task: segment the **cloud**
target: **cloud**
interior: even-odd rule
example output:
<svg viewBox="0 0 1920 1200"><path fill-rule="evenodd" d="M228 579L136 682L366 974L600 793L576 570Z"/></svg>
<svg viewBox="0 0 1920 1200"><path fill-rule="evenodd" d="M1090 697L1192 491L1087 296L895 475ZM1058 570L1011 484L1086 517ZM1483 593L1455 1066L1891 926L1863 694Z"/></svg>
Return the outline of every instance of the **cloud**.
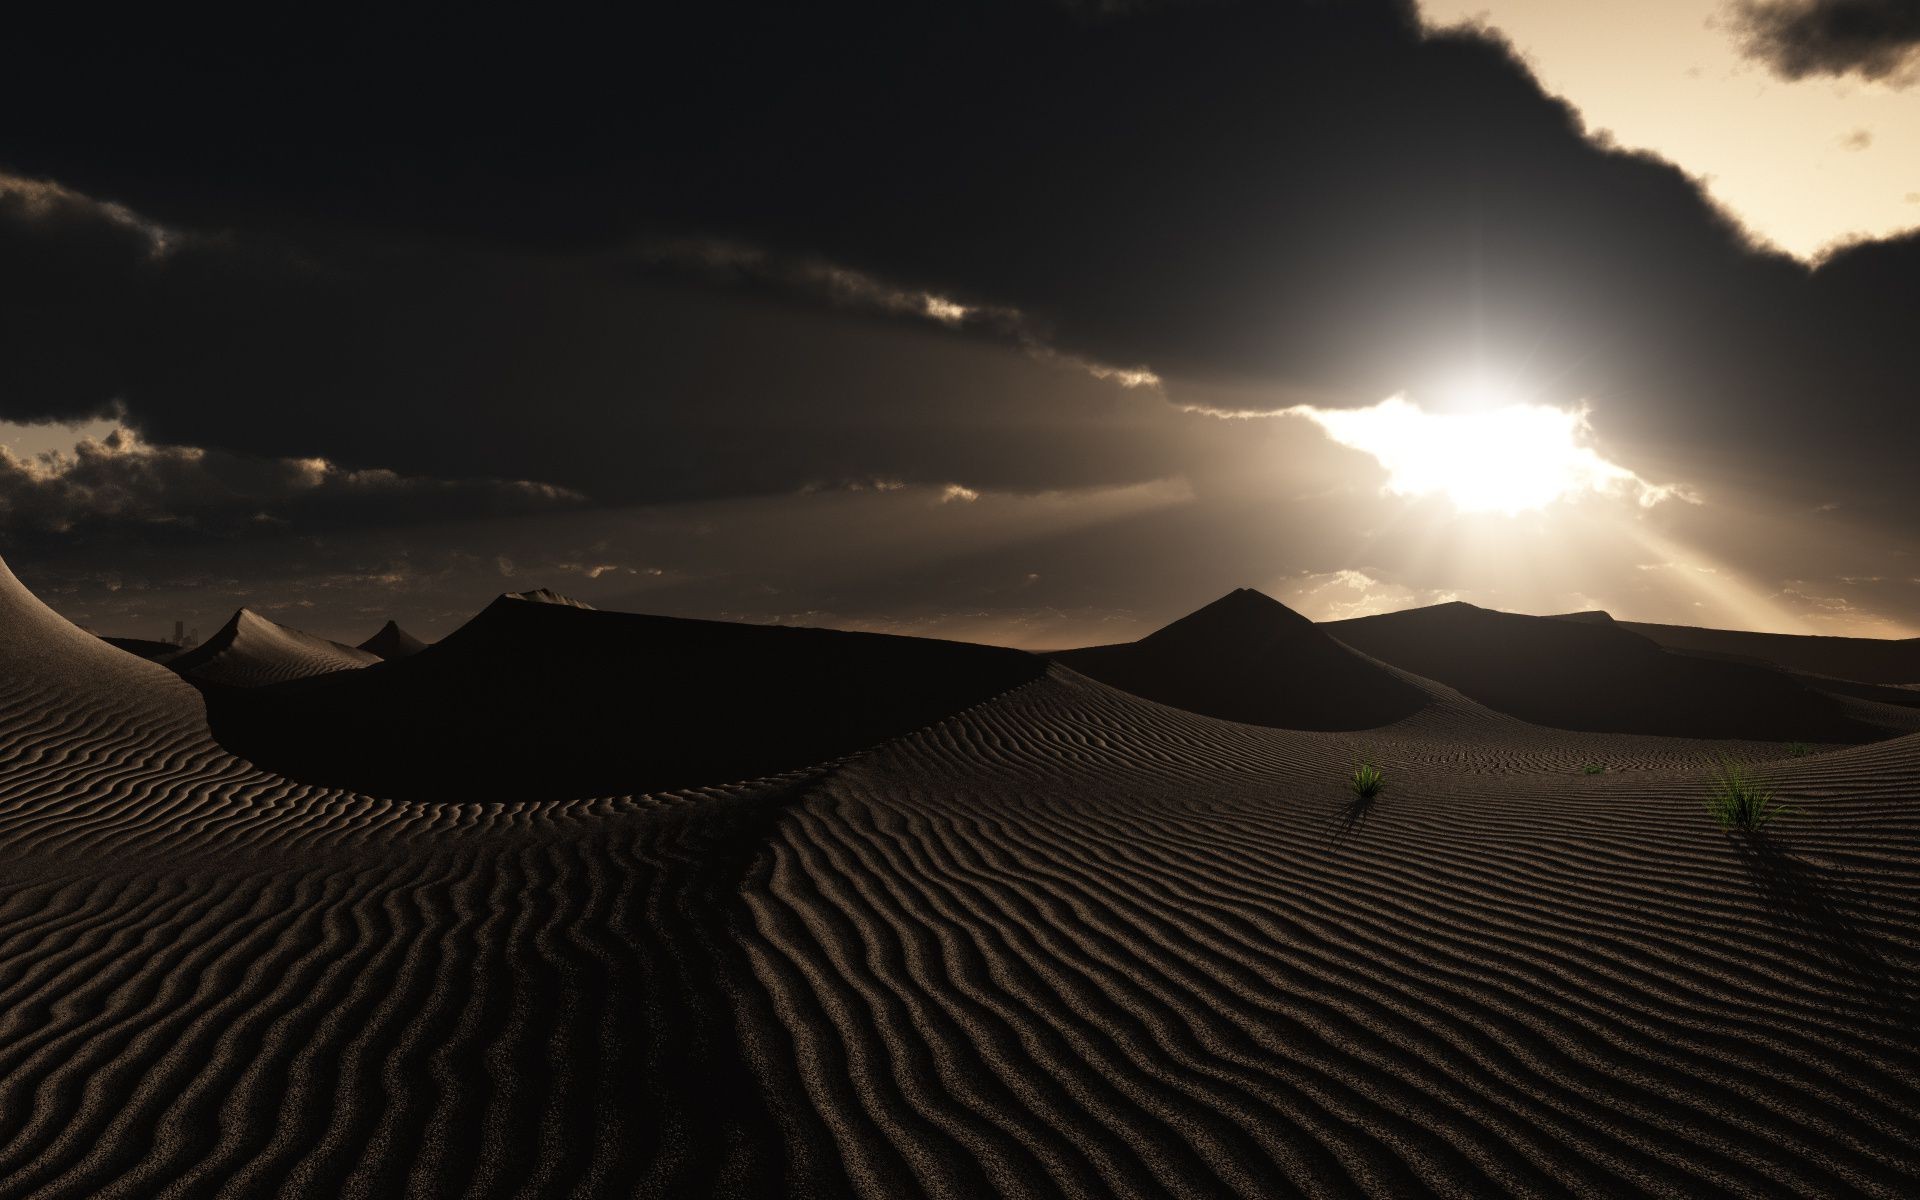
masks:
<svg viewBox="0 0 1920 1200"><path fill-rule="evenodd" d="M1511 513L1594 494L1629 497L1645 508L1686 493L1679 488L1651 484L1630 470L1603 457L1592 445L1588 409L1525 404L1463 412L1428 412L1397 395L1367 408L1329 410L1301 404L1271 414L1309 419L1340 444L1369 453L1388 473L1386 489L1402 496L1444 495L1462 512L1502 511Z"/></svg>
<svg viewBox="0 0 1920 1200"><path fill-rule="evenodd" d="M1734 27L1745 53L1787 79L1796 80L1814 76L1843 76L1852 74L1901 86L1913 83L1920 60L1920 7L1911 0L1738 0L1734 7Z"/></svg>
<svg viewBox="0 0 1920 1200"><path fill-rule="evenodd" d="M184 542L252 538L288 530L308 533L464 516L500 516L578 507L587 497L568 489L527 481L473 480L455 481L403 476L385 469L346 470L322 458L258 459L195 447L149 445L130 429L116 428L102 437L79 437L70 451L49 450L27 457L0 443L0 544L30 553L77 542Z"/></svg>
<svg viewBox="0 0 1920 1200"><path fill-rule="evenodd" d="M414 477L543 479L611 504L788 495L815 481L892 479L935 488L959 479L991 496L1216 475L1235 435L1179 412L1197 394L1305 393L1330 411L1400 393L1428 405L1465 362L1506 363L1545 404L1588 402L1611 455L1649 480L1686 479L1706 491L1744 479L1898 529L1920 501L1908 458L1920 432L1910 381L1920 375L1920 237L1837 248L1817 265L1763 253L1673 165L1597 145L1575 110L1545 94L1507 47L1480 32L1427 33L1404 2L1058 6L1009 0L943 6L826 1L741 15L729 6L671 5L649 19L658 56L636 71L631 41L591 22L432 21L396 14L377 40L318 29L296 43L240 44L240 33L133 17L138 54L106 54L81 35L21 42L0 87L7 110L28 113L0 148L19 185L0 199L0 417L71 420L120 404L148 440L268 459L309 457Z"/></svg>

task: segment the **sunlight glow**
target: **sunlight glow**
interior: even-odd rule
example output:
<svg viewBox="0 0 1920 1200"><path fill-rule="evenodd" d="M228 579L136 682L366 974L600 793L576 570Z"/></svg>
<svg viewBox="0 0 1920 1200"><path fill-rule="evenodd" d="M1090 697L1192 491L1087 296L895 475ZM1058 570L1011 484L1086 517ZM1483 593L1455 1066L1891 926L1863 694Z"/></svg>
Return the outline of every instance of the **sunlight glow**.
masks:
<svg viewBox="0 0 1920 1200"><path fill-rule="evenodd" d="M1652 485L1628 469L1607 460L1583 441L1591 436L1586 408L1564 409L1538 404L1513 404L1481 411L1429 413L1399 395L1367 408L1341 410L1301 405L1284 410L1285 414L1306 417L1320 426L1333 440L1371 455L1388 471L1387 490L1405 496L1445 495L1459 512L1515 514L1586 494L1625 496L1646 507L1680 494L1673 488Z"/></svg>

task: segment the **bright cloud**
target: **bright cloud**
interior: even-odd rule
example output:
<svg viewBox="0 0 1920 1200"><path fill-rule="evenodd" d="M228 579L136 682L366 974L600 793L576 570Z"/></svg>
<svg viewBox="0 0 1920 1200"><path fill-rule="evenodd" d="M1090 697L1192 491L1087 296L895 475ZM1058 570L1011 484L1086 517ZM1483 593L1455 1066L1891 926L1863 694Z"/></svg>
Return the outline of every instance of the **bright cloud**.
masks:
<svg viewBox="0 0 1920 1200"><path fill-rule="evenodd" d="M1591 435L1586 408L1564 409L1538 404L1517 404L1481 411L1429 413L1399 395L1363 409L1326 409L1300 404L1275 414L1304 417L1316 423L1335 441L1373 456L1388 472L1387 490L1405 496L1445 495L1459 511L1517 513L1588 494L1627 496L1646 507L1683 494L1676 488L1651 484L1630 470L1606 459L1587 442Z"/></svg>

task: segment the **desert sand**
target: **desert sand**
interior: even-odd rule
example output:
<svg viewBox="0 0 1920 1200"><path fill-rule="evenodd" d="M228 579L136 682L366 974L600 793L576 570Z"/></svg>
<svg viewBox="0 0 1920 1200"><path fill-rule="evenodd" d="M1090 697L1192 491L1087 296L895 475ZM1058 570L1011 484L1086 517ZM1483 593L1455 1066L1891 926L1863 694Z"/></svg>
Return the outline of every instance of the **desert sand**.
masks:
<svg viewBox="0 0 1920 1200"><path fill-rule="evenodd" d="M248 688L366 666L382 660L378 654L311 635L275 622L243 607L215 634L197 646L163 660L176 673L203 684Z"/></svg>
<svg viewBox="0 0 1920 1200"><path fill-rule="evenodd" d="M1814 1196L1919 1195L1920 737L1882 724L1910 710L1770 680L1729 740L1548 728L1471 697L1517 673L1505 662L1435 681L1397 660L1418 654L1441 669L1500 651L1502 624L1469 614L1423 649L1429 615L1362 639L1243 595L1196 626L1223 656L1219 693L1162 652L1197 628L1078 660L1146 691L1176 685L1190 705L1272 718L1316 711L1316 688L1339 694L1335 726L1390 708L1375 727L1325 731L1222 720L1133 694L1058 663L988 647L599 613L503 597L462 631L410 657L265 680L314 648L237 617L221 657L247 669L196 683L70 626L0 570L0 1194L12 1196ZM1660 696L1626 697L1647 716L1621 717L1606 655L1515 625L1538 660L1535 684L1494 697L1562 719L1605 728L1674 718ZM1725 753L1756 761L1798 810L1757 836L1724 833L1703 805L1705 768ZM244 690L264 713L321 724L280 735L297 779L223 747L207 717ZM1633 660L1633 684L1690 688L1696 706L1726 702L1725 681L1679 657ZM1362 804L1343 785L1362 756L1385 767L1386 791ZM1844 743L1795 757L1773 728ZM1213 636L1247 626L1278 631L1236 651ZM394 727L373 754L354 749L381 724ZM619 773L673 784L604 788Z"/></svg>

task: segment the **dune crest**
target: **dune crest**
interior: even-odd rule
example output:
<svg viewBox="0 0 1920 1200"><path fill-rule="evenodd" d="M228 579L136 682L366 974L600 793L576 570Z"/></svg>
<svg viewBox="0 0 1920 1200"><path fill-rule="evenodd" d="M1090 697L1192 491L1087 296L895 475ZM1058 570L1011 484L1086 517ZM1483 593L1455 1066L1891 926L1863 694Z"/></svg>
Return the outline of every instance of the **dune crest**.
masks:
<svg viewBox="0 0 1920 1200"><path fill-rule="evenodd" d="M1207 716L1272 727L1320 730L1357 730L1390 724L1419 710L1429 699L1420 689L1384 667L1334 640L1310 621L1256 590L1241 588L1135 642L1057 652L1053 659L1090 677L1142 697Z"/></svg>
<svg viewBox="0 0 1920 1200"><path fill-rule="evenodd" d="M425 649L427 644L401 628L396 621L390 619L378 632L360 644L357 648L372 654L383 660L390 660L408 657Z"/></svg>
<svg viewBox="0 0 1920 1200"><path fill-rule="evenodd" d="M166 660L167 667L198 683L230 687L249 688L368 666L381 661L377 655L279 624L243 607L216 634L192 649Z"/></svg>

